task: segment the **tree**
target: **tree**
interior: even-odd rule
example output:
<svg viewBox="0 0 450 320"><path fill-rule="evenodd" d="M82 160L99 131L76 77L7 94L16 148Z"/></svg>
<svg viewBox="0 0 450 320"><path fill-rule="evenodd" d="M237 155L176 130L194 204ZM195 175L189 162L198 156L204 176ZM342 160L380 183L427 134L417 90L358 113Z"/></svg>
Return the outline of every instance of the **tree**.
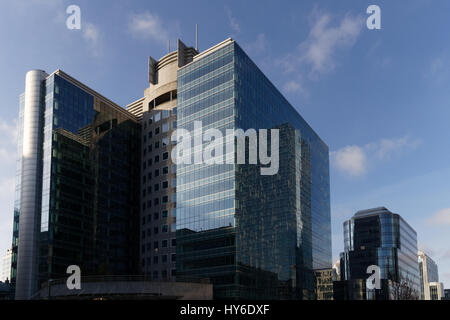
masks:
<svg viewBox="0 0 450 320"><path fill-rule="evenodd" d="M400 274L397 282L390 281L389 286L390 290L390 300L419 300L420 293L415 289L412 281L409 276L404 277Z"/></svg>

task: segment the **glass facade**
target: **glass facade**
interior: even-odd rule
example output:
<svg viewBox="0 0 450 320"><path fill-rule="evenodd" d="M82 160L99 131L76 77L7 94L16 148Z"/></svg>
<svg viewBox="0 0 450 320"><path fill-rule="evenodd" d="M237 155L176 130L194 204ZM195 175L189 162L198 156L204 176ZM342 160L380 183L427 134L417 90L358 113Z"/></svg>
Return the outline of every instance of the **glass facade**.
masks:
<svg viewBox="0 0 450 320"><path fill-rule="evenodd" d="M280 130L280 166L278 174L271 176L260 176L260 165L238 164L178 164L177 172L177 279L196 277L210 278L214 284L216 298L256 299L299 298L312 298L314 291L314 275L312 269L331 268L331 245L328 148L325 144L234 41L194 61L178 71L178 127L193 132L195 121L202 121L203 131L210 128L219 129L225 137L225 129L267 129L276 128ZM197 148L192 157L203 151Z"/></svg>
<svg viewBox="0 0 450 320"><path fill-rule="evenodd" d="M384 208L378 208L357 212L353 218L344 223L344 251L341 255L341 273L344 280L367 279L367 266L376 265L380 267L380 276L382 280L382 289L375 292L377 299L389 299L389 291L387 287L388 280L395 282L408 282L419 298L421 290L420 285L419 266L417 260L417 234L398 214L394 214Z"/></svg>
<svg viewBox="0 0 450 320"><path fill-rule="evenodd" d="M43 142L37 148L42 150L42 164L38 179L42 182L42 186L39 206L40 210L36 210L40 228L38 248L38 279L34 279L38 286L49 279L65 278L68 265L79 265L83 275L130 274L138 274L139 244L139 188L140 166L140 125L135 117L59 70L44 79L42 97L45 102L43 117L40 129L43 134ZM20 214L20 201L16 201L15 211L13 247L18 243L18 232L16 227ZM20 200L20 185L21 177L19 156L17 172L16 199ZM22 129L23 98L21 97L19 120L20 125L19 140Z"/></svg>

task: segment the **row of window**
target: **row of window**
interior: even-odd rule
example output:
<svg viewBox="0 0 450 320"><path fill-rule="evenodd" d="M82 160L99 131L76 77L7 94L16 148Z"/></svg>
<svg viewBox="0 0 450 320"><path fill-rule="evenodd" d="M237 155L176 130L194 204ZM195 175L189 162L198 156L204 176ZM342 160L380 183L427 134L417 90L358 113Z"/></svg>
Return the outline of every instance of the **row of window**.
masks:
<svg viewBox="0 0 450 320"><path fill-rule="evenodd" d="M153 189L152 186L148 186L147 189L143 189L142 194L144 198L146 196L146 194L150 194L153 192L157 192L160 190L160 186L162 190L170 188L169 187L169 181L166 180L159 183L154 184ZM172 181L172 187L176 188L176 178L173 178Z"/></svg>
<svg viewBox="0 0 450 320"><path fill-rule="evenodd" d="M156 136L160 134L161 132L164 133L168 132L169 130L169 122L164 122L161 127L159 126L154 128L154 135ZM146 142L148 136L148 139L152 139L153 135L153 131L151 130L146 134L145 134L143 138L144 142ZM172 121L172 128L175 129L177 128L177 123L176 121Z"/></svg>
<svg viewBox="0 0 450 320"><path fill-rule="evenodd" d="M152 216L152 214L148 214L147 217L145 216L142 217L142 225L144 225L147 223L151 222L153 216L153 221L159 220L160 216L162 217L160 218L164 219L168 218L168 210L162 210L161 212L161 216L160 213L158 212L154 212ZM176 217L176 208L172 208L171 215L172 219Z"/></svg>
<svg viewBox="0 0 450 320"><path fill-rule="evenodd" d="M149 174L143 176L143 184L146 184L148 178L149 182L152 178L152 172L147 173ZM169 168L170 167L166 166L161 169L163 175L165 175L169 173ZM155 178L160 176L160 169L158 168L159 169L155 169L153 173L154 173L153 177L155 177ZM175 173L176 167L172 166L172 173Z"/></svg>
<svg viewBox="0 0 450 320"><path fill-rule="evenodd" d="M171 263L175 263L176 261L176 254L171 254L171 257L169 262L168 255L164 254L162 255L153 255L152 259L147 258L147 265L153 264L154 265L161 264L165 264L171 262Z"/></svg>
<svg viewBox="0 0 450 320"><path fill-rule="evenodd" d="M163 110L161 111L155 112L152 116L151 115L145 123L144 121L144 129L148 128L147 127L147 124L150 125L153 123L159 122L162 119L167 119L170 115L170 110ZM176 107L172 109L172 115L176 115Z"/></svg>
<svg viewBox="0 0 450 320"><path fill-rule="evenodd" d="M152 275L152 280L156 280L160 279L159 276L159 271L155 270L154 270L151 275ZM168 278L168 274L167 270L162 270L161 273L161 279L166 279ZM171 269L171 273L170 271L171 277L175 277L176 273L175 269ZM142 266L145 267L145 261L143 258L142 262ZM150 265L150 262L147 263ZM148 258L147 260L149 260Z"/></svg>
<svg viewBox="0 0 450 320"><path fill-rule="evenodd" d="M154 241L153 243L153 247L151 242L147 243L147 245L142 245L142 251L144 254L146 246L146 248L148 252L152 250L153 249L156 254L159 250L160 249L169 248L169 240L165 239L163 240L161 240L161 246L159 246L159 241ZM176 239L174 238L175 239L171 239L171 246L172 248L176 247ZM171 260L175 261L174 258Z"/></svg>
<svg viewBox="0 0 450 320"><path fill-rule="evenodd" d="M153 234L155 235L159 234L159 233L161 229L161 233L168 233L170 227L170 232L176 232L176 223L171 223L170 225L168 224L160 225L162 226L157 226L153 227ZM147 233L144 229L141 233L141 238L144 239L147 237L150 237L152 233L152 228L148 228L147 231Z"/></svg>
<svg viewBox="0 0 450 320"><path fill-rule="evenodd" d="M142 209L145 210L152 207L153 206L157 206L161 204L168 204L169 202L169 196L167 195L165 195L161 197L162 198L158 197L154 198L153 201L151 199L146 201L142 203ZM176 202L176 193L173 193L172 196L171 202L174 203Z"/></svg>

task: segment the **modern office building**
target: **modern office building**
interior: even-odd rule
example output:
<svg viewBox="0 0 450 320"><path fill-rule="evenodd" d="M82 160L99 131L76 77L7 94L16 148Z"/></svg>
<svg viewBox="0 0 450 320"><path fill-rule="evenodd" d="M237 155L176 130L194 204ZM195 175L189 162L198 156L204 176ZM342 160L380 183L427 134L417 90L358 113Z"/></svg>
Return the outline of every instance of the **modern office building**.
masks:
<svg viewBox="0 0 450 320"><path fill-rule="evenodd" d="M175 281L176 255L176 190L177 186L176 167L171 155L176 142L171 140L172 134L177 127L177 73L180 67L190 62L197 53L196 49L185 46L179 39L177 51L170 52L158 61L149 57L149 87L144 90L144 97L128 105L126 109L138 118L142 126L141 145L141 172L140 193L141 197L140 212L140 268L142 273L148 275L154 280L164 280Z"/></svg>
<svg viewBox="0 0 450 320"><path fill-rule="evenodd" d="M203 52L178 42L178 49L157 60L149 58L149 85L141 98L129 104L125 110L60 70L49 75L43 71L33 70L27 74L25 92L20 98L19 143L11 275L18 299L32 298L51 279L64 278L69 265L80 265L83 276L141 275L145 281L212 282L215 298L236 299L314 299L316 288L314 270L331 268L331 233L328 147L234 41L228 39ZM177 128L193 133L194 140L200 138L200 148L208 148L209 142L203 140L196 125L200 122L205 129L216 129L222 134L227 129L242 129L245 133L245 163L209 164L178 163L172 155L180 143L171 137ZM271 163L249 164L250 152L255 147L249 129L275 129L279 136L279 162L274 175L260 175ZM194 148L193 158L202 151ZM267 148L272 154L272 141Z"/></svg>
<svg viewBox="0 0 450 320"><path fill-rule="evenodd" d="M11 267L12 251L11 249L7 249L7 251L3 257L2 258L2 265L0 281L4 281L3 282L7 280L9 281L11 278Z"/></svg>
<svg viewBox="0 0 450 320"><path fill-rule="evenodd" d="M367 268L372 265L380 266L381 289L365 293L365 299L401 299L402 297L392 297L393 289L397 284L410 288L410 292L416 299L420 298L420 282L419 267L417 259L417 236L415 230L399 215L391 212L383 207L359 211L349 220L344 222L344 251L341 255L341 281L348 281L363 280L363 286L368 277Z"/></svg>
<svg viewBox="0 0 450 320"><path fill-rule="evenodd" d="M437 265L428 255L421 251L419 251L418 254L419 269L420 273L421 293L421 300L431 300L430 291L430 283L435 282L439 282L438 267Z"/></svg>
<svg viewBox="0 0 450 320"><path fill-rule="evenodd" d="M214 297L222 299L314 299L314 269L331 268L331 245L328 147L258 68L235 41L228 39L194 56L192 61L179 68L178 77L177 126L201 137L195 122L200 121L204 129L218 129L227 141L226 129L279 129L279 172L274 175L261 175L262 165L249 164L247 151L245 164L232 163L220 164L178 163L177 169L176 216L177 260L176 265L177 281L192 277L210 278L214 286ZM206 150L210 142L203 141L191 156L195 159L202 150Z"/></svg>
<svg viewBox="0 0 450 320"><path fill-rule="evenodd" d="M336 270L337 269L331 268L324 269L314 270L316 289L316 300L333 300L333 282L338 280Z"/></svg>
<svg viewBox="0 0 450 320"><path fill-rule="evenodd" d="M31 299L44 281L65 277L68 265L78 265L83 275L100 274L134 274L138 272L139 188L140 124L135 116L60 70L49 74L40 70L32 70L26 74L25 93L20 96L19 123L19 154L17 164L11 276L16 299Z"/></svg>
<svg viewBox="0 0 450 320"><path fill-rule="evenodd" d="M450 289L444 289L444 296L443 300L450 300Z"/></svg>
<svg viewBox="0 0 450 320"><path fill-rule="evenodd" d="M439 282L430 282L429 285L430 295L430 299L428 300L443 300L445 297L443 284Z"/></svg>

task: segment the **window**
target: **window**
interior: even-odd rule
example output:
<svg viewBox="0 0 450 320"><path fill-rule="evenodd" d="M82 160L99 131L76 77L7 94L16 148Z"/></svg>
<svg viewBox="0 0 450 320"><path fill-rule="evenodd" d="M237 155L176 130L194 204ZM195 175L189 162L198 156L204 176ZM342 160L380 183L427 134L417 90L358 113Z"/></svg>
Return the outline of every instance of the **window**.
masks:
<svg viewBox="0 0 450 320"><path fill-rule="evenodd" d="M171 276L174 277L176 276L176 269L172 269L171 272Z"/></svg>
<svg viewBox="0 0 450 320"><path fill-rule="evenodd" d="M156 155L155 158L155 163L159 163L159 155Z"/></svg>
<svg viewBox="0 0 450 320"><path fill-rule="evenodd" d="M158 234L159 229L157 228L159 227L154 227L154 233L155 235Z"/></svg>
<svg viewBox="0 0 450 320"><path fill-rule="evenodd" d="M168 231L168 225L163 225L162 228L161 232L162 230L162 233L167 233Z"/></svg>
<svg viewBox="0 0 450 320"><path fill-rule="evenodd" d="M168 187L168 181L163 181L162 183L162 187L163 189L167 189Z"/></svg>
<svg viewBox="0 0 450 320"><path fill-rule="evenodd" d="M156 169L154 173L154 176L157 177L159 176L159 169Z"/></svg>
<svg viewBox="0 0 450 320"><path fill-rule="evenodd" d="M154 187L154 191L156 191L154 192L159 191L159 184L155 184Z"/></svg>
<svg viewBox="0 0 450 320"><path fill-rule="evenodd" d="M162 132L164 133L169 131L169 123L165 122L167 123L163 123L162 128Z"/></svg>
<svg viewBox="0 0 450 320"><path fill-rule="evenodd" d="M162 213L162 218L167 218L168 214L168 211L167 210L163 210Z"/></svg>
<svg viewBox="0 0 450 320"><path fill-rule="evenodd" d="M149 180L149 183L152 178L152 174L150 171L147 175L147 179Z"/></svg>
<svg viewBox="0 0 450 320"><path fill-rule="evenodd" d="M160 128L158 127L156 128L155 129L155 135L158 135L160 132Z"/></svg>
<svg viewBox="0 0 450 320"><path fill-rule="evenodd" d="M153 271L152 279L153 278L154 279L158 279L158 271Z"/></svg>
<svg viewBox="0 0 450 320"><path fill-rule="evenodd" d="M167 279L167 271L165 270L163 270L161 274L162 274L162 278L165 279Z"/></svg>
<svg viewBox="0 0 450 320"><path fill-rule="evenodd" d="M176 178L173 178L172 181L172 187L176 187Z"/></svg>
<svg viewBox="0 0 450 320"><path fill-rule="evenodd" d="M168 171L169 173L168 167L164 167L163 170L163 174L168 174Z"/></svg>
<svg viewBox="0 0 450 320"><path fill-rule="evenodd" d="M148 120L148 124L151 125L153 122L153 118L151 115Z"/></svg>
<svg viewBox="0 0 450 320"><path fill-rule="evenodd" d="M175 262L176 260L176 254L172 254L171 259L172 262Z"/></svg>
<svg viewBox="0 0 450 320"><path fill-rule="evenodd" d="M153 264L158 264L158 256L154 256L153 259Z"/></svg>
<svg viewBox="0 0 450 320"><path fill-rule="evenodd" d="M158 112L154 115L154 121L157 122L161 120L161 114L162 113Z"/></svg>
<svg viewBox="0 0 450 320"><path fill-rule="evenodd" d="M163 204L168 203L168 196L163 196L162 199L162 203L165 203Z"/></svg>
<svg viewBox="0 0 450 320"><path fill-rule="evenodd" d="M154 249L157 249L159 248L159 244L158 241L155 241L153 245ZM154 250L156 251L158 250Z"/></svg>
<svg viewBox="0 0 450 320"><path fill-rule="evenodd" d="M168 246L168 241L166 240L162 240L162 241L161 245L162 243L161 247L163 248L167 248Z"/></svg>
<svg viewBox="0 0 450 320"><path fill-rule="evenodd" d="M155 206L159 205L159 198L154 198L154 204Z"/></svg>
<svg viewBox="0 0 450 320"><path fill-rule="evenodd" d="M158 140L157 142L156 140L155 145L155 149L159 148L160 145Z"/></svg>
<svg viewBox="0 0 450 320"><path fill-rule="evenodd" d="M162 118L165 119L169 117L170 115L170 111L168 110L163 110L162 113Z"/></svg>
<svg viewBox="0 0 450 320"><path fill-rule="evenodd" d="M167 255L163 255L160 257L162 257L161 261L163 262L161 263L167 263Z"/></svg>
<svg viewBox="0 0 450 320"><path fill-rule="evenodd" d="M148 151L149 153L152 152L152 145L150 145L152 144L148 145Z"/></svg>
<svg viewBox="0 0 450 320"><path fill-rule="evenodd" d="M171 240L171 246L174 247L176 246L176 238L175 238Z"/></svg>
<svg viewBox="0 0 450 320"><path fill-rule="evenodd" d="M176 129L177 127L177 121L173 121L172 124L172 129Z"/></svg>
<svg viewBox="0 0 450 320"><path fill-rule="evenodd" d="M168 145L169 143L169 139L166 137L162 139L162 146L164 147Z"/></svg>
<svg viewBox="0 0 450 320"><path fill-rule="evenodd" d="M152 131L149 131L148 136L149 139L153 138L152 137Z"/></svg>
<svg viewBox="0 0 450 320"><path fill-rule="evenodd" d="M148 229L147 232L147 237L150 237L151 235L151 229Z"/></svg>
<svg viewBox="0 0 450 320"><path fill-rule="evenodd" d="M176 208L172 208L171 215L174 219L176 216Z"/></svg>
<svg viewBox="0 0 450 320"><path fill-rule="evenodd" d="M142 216L142 225L145 225L146 221L145 215L143 218Z"/></svg>
<svg viewBox="0 0 450 320"><path fill-rule="evenodd" d="M159 218L159 214L160 213L156 212L154 214L154 220L158 220Z"/></svg>
<svg viewBox="0 0 450 320"><path fill-rule="evenodd" d="M176 225L177 224L173 223L171 225L171 232L176 232Z"/></svg>
<svg viewBox="0 0 450 320"><path fill-rule="evenodd" d="M163 160L167 160L169 156L169 153L168 152L164 152L163 155Z"/></svg>

